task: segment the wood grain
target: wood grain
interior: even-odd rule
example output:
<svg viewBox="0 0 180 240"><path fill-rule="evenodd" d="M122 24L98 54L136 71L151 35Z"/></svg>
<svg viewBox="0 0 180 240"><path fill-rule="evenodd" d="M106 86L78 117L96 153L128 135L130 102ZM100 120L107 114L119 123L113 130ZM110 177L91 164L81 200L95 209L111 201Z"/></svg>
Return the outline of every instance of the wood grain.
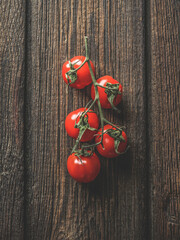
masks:
<svg viewBox="0 0 180 240"><path fill-rule="evenodd" d="M151 164L151 176L150 180L151 188L151 212L152 224L151 237L155 240L178 240L180 235L180 182L179 161L180 157L179 150L180 131L179 120L179 84L178 73L179 69L178 58L178 1L161 1L151 1L150 9L151 9L150 21L151 27L151 66L149 90L149 123L150 127L149 138L150 147L149 151Z"/></svg>
<svg viewBox="0 0 180 240"><path fill-rule="evenodd" d="M28 15L27 30L28 48L28 74L26 92L26 146L25 152L26 162L26 239L60 239L106 240L147 239L148 212L147 207L147 185L145 113L144 46L144 25L143 21L144 9L143 0L117 1L91 1L87 0L43 1L36 0L27 2ZM97 77L108 74L119 80L124 88L124 99L121 105L122 112L120 116L106 110L106 117L119 124L126 125L130 141L131 149L125 156L115 160L109 160L101 158L102 165L101 174L94 183L86 185L79 184L72 180L66 171L66 161L74 142L65 134L64 123L66 115L73 110L82 106L90 99L89 90L79 91L67 87L62 80L61 69L63 63L75 55L84 54L84 35L89 36L89 44L92 60L95 64Z"/></svg>
<svg viewBox="0 0 180 240"><path fill-rule="evenodd" d="M23 130L24 122L23 124L24 104L24 80L25 72L24 74L25 67L24 63L25 31L25 5L23 1L8 1L2 0L0 6L0 14L1 18L0 23L1 34L0 39L0 87L1 91L0 100L0 239L6 240L10 239L17 240L23 239L24 235L24 226L23 221L24 213L23 209L24 203L24 175L23 171L24 167L23 146Z"/></svg>

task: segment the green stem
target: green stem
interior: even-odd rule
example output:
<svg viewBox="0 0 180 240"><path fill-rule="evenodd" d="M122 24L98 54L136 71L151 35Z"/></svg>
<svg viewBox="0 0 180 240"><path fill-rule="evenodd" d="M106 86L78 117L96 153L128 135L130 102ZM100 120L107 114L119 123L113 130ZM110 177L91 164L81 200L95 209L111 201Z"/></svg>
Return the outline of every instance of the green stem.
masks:
<svg viewBox="0 0 180 240"><path fill-rule="evenodd" d="M107 87L101 85L97 83L96 82L96 86L98 86L102 88L107 89Z"/></svg>
<svg viewBox="0 0 180 240"><path fill-rule="evenodd" d="M122 128L120 128L115 125L106 119L104 117L104 122L105 122L110 125L119 130L122 130Z"/></svg>
<svg viewBox="0 0 180 240"><path fill-rule="evenodd" d="M102 134L101 143L102 143L103 134L104 126L104 118L100 102L99 98L99 94L98 89L96 84L97 84L92 68L90 62L89 58L88 45L88 39L89 38L85 37L85 41L86 57L87 61L91 76L92 80L95 90L95 101L97 101L98 108L99 110L101 125L102 130Z"/></svg>
<svg viewBox="0 0 180 240"><path fill-rule="evenodd" d="M82 115L84 116L88 113L86 112L90 112L89 111L93 106L97 100L96 97L88 108Z"/></svg>
<svg viewBox="0 0 180 240"><path fill-rule="evenodd" d="M88 60L87 59L89 69L90 71L91 76L95 90L95 101L97 101L99 111L101 122L101 127L103 130L104 126L104 123L103 119L104 119L102 110L99 98L99 93L97 88L96 81L91 65L89 60L88 45L88 39L89 38L85 37L85 45L86 53L86 57Z"/></svg>
<svg viewBox="0 0 180 240"><path fill-rule="evenodd" d="M73 151L74 153L83 135L86 130L85 128L83 131L79 131L79 133L78 138L77 138L74 146L71 152L72 155Z"/></svg>
<svg viewBox="0 0 180 240"><path fill-rule="evenodd" d="M82 149L87 148L95 147L96 146L100 144L101 143L103 142L101 140L100 142L88 145L84 145L83 144Z"/></svg>
<svg viewBox="0 0 180 240"><path fill-rule="evenodd" d="M69 70L72 72L72 73L78 71L87 61L86 57L84 61L78 68L74 69Z"/></svg>
<svg viewBox="0 0 180 240"><path fill-rule="evenodd" d="M88 47L88 38L89 37L85 36L85 50L87 62L89 60L89 56ZM93 73L93 75L94 75L94 74Z"/></svg>

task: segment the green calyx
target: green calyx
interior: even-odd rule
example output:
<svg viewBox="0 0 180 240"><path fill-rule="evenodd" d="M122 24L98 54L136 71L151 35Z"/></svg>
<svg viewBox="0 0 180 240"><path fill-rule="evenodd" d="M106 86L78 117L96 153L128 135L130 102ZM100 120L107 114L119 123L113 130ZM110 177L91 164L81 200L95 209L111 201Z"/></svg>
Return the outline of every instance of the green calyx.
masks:
<svg viewBox="0 0 180 240"><path fill-rule="evenodd" d="M68 85L75 83L77 79L77 72L88 60L89 62L89 57L86 57L84 61L79 67L75 69L74 66L74 65L80 61L81 60L77 60L73 65L71 62L70 60L69 62L70 69L65 75L68 82ZM70 81L71 79L71 83Z"/></svg>
<svg viewBox="0 0 180 240"><path fill-rule="evenodd" d="M81 156L88 157L92 156L93 154L93 150L89 151L84 149L79 149L73 152L76 154L74 155L78 157L82 164L83 164L83 162L81 158Z"/></svg>
<svg viewBox="0 0 180 240"><path fill-rule="evenodd" d="M116 129L107 129L109 130L105 131L105 133L112 137L114 140L114 145L115 151L117 154L121 154L120 153L118 150L119 145L121 142L125 142L125 140L123 136L122 135L122 129L117 130L119 129L114 130Z"/></svg>
<svg viewBox="0 0 180 240"><path fill-rule="evenodd" d="M71 61L69 61L70 70L66 73L66 78L68 82L68 85L75 83L77 79L77 73L76 68L75 70L73 63L72 65Z"/></svg>
<svg viewBox="0 0 180 240"><path fill-rule="evenodd" d="M89 123L88 122L88 115L86 114L84 115L83 113L80 117L80 119L78 123L75 122L75 126L74 127L79 129L79 131L84 133L87 129L92 131L96 131L97 129L90 127Z"/></svg>
<svg viewBox="0 0 180 240"><path fill-rule="evenodd" d="M121 95L121 92L119 90L119 84L115 84L107 83L106 86L105 92L107 95L108 100L110 103L113 109L117 111L118 112L120 112L120 110L114 106L114 100L118 94Z"/></svg>
<svg viewBox="0 0 180 240"><path fill-rule="evenodd" d="M76 143L73 148L71 153L75 152L79 142L81 139L83 135L86 130L97 131L97 129L95 128L90 127L89 122L88 124L88 119L87 110L85 111L81 114L81 115L79 120L77 124L77 120L78 116L76 119L75 123L74 128L78 128L79 130L79 134L77 140L76 138ZM88 113L89 112L93 112L92 110L88 110Z"/></svg>
<svg viewBox="0 0 180 240"><path fill-rule="evenodd" d="M81 149L79 149L74 152L76 157L77 155L78 157L83 156L88 157L93 155L93 151L91 150L87 151L89 150Z"/></svg>

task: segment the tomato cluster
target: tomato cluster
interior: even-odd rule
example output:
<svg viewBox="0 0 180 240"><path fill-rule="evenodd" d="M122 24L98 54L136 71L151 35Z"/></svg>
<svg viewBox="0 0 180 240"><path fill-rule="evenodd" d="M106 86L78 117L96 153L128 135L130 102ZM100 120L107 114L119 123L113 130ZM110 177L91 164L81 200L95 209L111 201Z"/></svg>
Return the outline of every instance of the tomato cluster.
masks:
<svg viewBox="0 0 180 240"><path fill-rule="evenodd" d="M76 110L68 114L65 121L65 128L68 135L77 140L71 154L67 161L67 169L72 178L79 182L87 183L93 181L99 173L100 169L100 163L99 158L94 151L92 151L92 148L96 147L97 152L104 157L111 158L115 158L120 154L125 152L127 148L127 138L126 134L122 128L116 126L105 119L102 112L102 108L109 109L111 108L117 110L116 106L121 102L122 96L122 85L110 76L104 76L96 80L95 77L95 69L93 64L89 59L87 52L86 53L86 57L82 56L77 56L64 63L62 70L62 77L66 84L73 88L82 89L93 83L91 87L91 94L92 102L89 108L85 107ZM98 116L91 108L97 102L100 116L100 121ZM78 149L77 148L79 143L90 142L94 140L95 143L90 143L90 145L85 145ZM91 150L85 150L90 148Z"/></svg>

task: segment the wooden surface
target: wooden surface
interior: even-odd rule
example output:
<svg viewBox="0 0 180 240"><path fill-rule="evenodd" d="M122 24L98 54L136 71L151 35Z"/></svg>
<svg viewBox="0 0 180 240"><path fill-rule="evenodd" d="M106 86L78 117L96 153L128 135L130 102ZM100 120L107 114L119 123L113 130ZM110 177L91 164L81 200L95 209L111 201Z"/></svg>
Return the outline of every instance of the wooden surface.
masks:
<svg viewBox="0 0 180 240"><path fill-rule="evenodd" d="M1 18L0 23L0 100L0 239L4 240L7 239L23 239L24 231L24 220L23 222L24 214L24 170L24 146L23 142L24 136L24 93L25 71L25 66L24 62L25 56L25 6L23 1L13 2L2 0L0 6L0 14Z"/></svg>
<svg viewBox="0 0 180 240"><path fill-rule="evenodd" d="M150 173L150 186L152 231L152 239L178 239L178 235L180 238L180 171L179 167L180 161L179 143L180 139L180 130L179 119L180 113L179 84L178 73L179 69L178 60L178 36L177 1L156 1L151 3L151 20L151 66L149 80L148 96L149 106L149 141L150 149L149 147Z"/></svg>
<svg viewBox="0 0 180 240"><path fill-rule="evenodd" d="M35 1L6 1L2 0L0 11L2 33L0 38L1 48L0 56L1 60L0 71L1 94L0 103L0 126L1 130L0 145L1 170L0 177L1 184L0 239L67 240L176 240L180 234L180 205L179 142L179 95L178 72L178 1L168 1L152 0L147 3L143 0L116 1L85 0ZM95 65L97 78L106 74L111 75L123 85L124 92L121 106L122 114L118 115L111 111L105 111L106 118L126 127L131 149L118 159L110 160L101 158L101 173L92 184L79 184L72 180L67 172L66 162L74 142L66 133L64 127L64 121L67 114L72 111L85 105L90 99L89 88L80 91L67 87L62 80L61 73L62 64L73 56L84 54L84 35L89 36L89 46L92 60Z"/></svg>

